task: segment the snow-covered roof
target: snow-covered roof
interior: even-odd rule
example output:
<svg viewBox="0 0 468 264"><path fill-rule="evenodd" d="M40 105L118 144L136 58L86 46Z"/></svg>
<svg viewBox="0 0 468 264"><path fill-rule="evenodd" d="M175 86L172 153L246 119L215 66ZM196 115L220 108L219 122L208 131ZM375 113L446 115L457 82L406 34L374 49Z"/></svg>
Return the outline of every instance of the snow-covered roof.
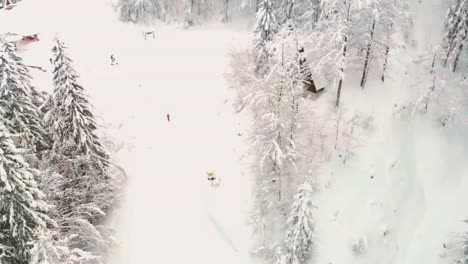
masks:
<svg viewBox="0 0 468 264"><path fill-rule="evenodd" d="M0 34L4 35L8 33L14 33L20 35L31 35L39 33L41 28L48 28L45 25L47 19L39 19L39 15L37 12L37 7L40 1L25 2L17 3L21 1L12 0L12 4L19 3L12 9L0 9L0 25L9 25L5 27L0 27ZM2 3L6 0L0 0Z"/></svg>

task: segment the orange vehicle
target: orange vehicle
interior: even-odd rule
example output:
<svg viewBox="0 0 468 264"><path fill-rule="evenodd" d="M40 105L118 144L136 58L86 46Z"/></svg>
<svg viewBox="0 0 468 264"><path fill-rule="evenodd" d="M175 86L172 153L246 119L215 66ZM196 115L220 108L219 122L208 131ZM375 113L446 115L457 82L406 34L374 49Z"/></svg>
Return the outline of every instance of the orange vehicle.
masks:
<svg viewBox="0 0 468 264"><path fill-rule="evenodd" d="M40 40L39 39L38 34L35 34L31 35L27 35L22 37L21 42L26 43L32 42L36 42Z"/></svg>

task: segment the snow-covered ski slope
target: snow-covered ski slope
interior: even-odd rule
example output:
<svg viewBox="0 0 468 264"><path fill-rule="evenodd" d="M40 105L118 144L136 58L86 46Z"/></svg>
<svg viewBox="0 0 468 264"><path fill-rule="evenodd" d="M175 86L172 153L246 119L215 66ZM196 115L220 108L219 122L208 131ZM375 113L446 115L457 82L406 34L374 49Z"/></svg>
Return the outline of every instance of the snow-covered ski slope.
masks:
<svg viewBox="0 0 468 264"><path fill-rule="evenodd" d="M241 119L233 113L231 94L224 77L228 64L230 48L248 43L250 35L245 29L215 25L186 30L173 26L158 26L154 28L156 38L143 39L142 28L118 22L108 1L26 0L10 11L0 11L0 23L4 32L13 32L21 35L39 33L40 42L29 44L20 52L28 64L46 68L48 73L32 70L35 85L44 90L51 91L51 67L49 60L54 37L57 33L67 45L83 84L107 128L106 133L123 145L115 155L116 161L126 169L130 178L123 205L114 218L121 244L110 264L173 263L246 263L247 234L245 220L245 187L240 165L240 155L244 140L238 135ZM206 171L214 171L221 180L220 187L212 188L207 181ZM119 65L111 66L111 53ZM167 113L171 119L169 123L166 118Z"/></svg>

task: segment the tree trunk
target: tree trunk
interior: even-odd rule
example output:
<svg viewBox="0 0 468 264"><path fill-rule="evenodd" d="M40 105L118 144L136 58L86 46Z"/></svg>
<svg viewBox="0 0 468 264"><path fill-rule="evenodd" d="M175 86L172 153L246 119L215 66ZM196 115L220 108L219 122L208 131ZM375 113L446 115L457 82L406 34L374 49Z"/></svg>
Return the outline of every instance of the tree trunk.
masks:
<svg viewBox="0 0 468 264"><path fill-rule="evenodd" d="M460 44L457 54L454 61L453 70L451 71L455 72L456 71L459 59L460 56L463 49L463 44Z"/></svg>
<svg viewBox="0 0 468 264"><path fill-rule="evenodd" d="M289 0L287 9L287 13L286 16L287 20L290 20L292 16L292 12L294 4L295 3L291 0Z"/></svg>
<svg viewBox="0 0 468 264"><path fill-rule="evenodd" d="M430 74L433 74L435 71L436 54L437 53L434 53L433 60L431 65L431 69Z"/></svg>
<svg viewBox="0 0 468 264"><path fill-rule="evenodd" d="M223 9L224 15L223 22L227 23L229 22L228 9L229 0L225 0L224 3L224 5Z"/></svg>
<svg viewBox="0 0 468 264"><path fill-rule="evenodd" d="M341 92L344 75L345 60L346 56L347 48L347 43L348 39L346 34L346 32L344 36L343 55L343 64L341 69L341 74L337 92L336 105L336 107L339 107L340 102ZM350 15L351 3L348 4L347 16L347 20L349 23L350 19Z"/></svg>
<svg viewBox="0 0 468 264"><path fill-rule="evenodd" d="M383 70L381 78L382 82L386 81L385 80L385 74L388 66L389 54L389 49L390 49L388 44L387 43L385 53L385 57L383 66Z"/></svg>
<svg viewBox="0 0 468 264"><path fill-rule="evenodd" d="M387 43L385 47L385 56L383 65L383 69L381 79L383 83L385 80L385 74L387 70L389 61L389 57L390 43L390 33L389 31L387 38ZM390 30L393 26L393 24L391 23L389 28Z"/></svg>
<svg viewBox="0 0 468 264"><path fill-rule="evenodd" d="M340 102L341 92L344 75L344 66L340 69L342 74L339 83L337 93L336 103L336 107L339 107ZM345 36L344 39L343 56L343 60L345 60L347 48L347 36Z"/></svg>
<svg viewBox="0 0 468 264"><path fill-rule="evenodd" d="M363 72L360 85L361 85L362 89L364 89L365 84L367 80L368 68L369 67L370 55L372 46L376 20L374 18L373 23L371 29L370 35L370 39L368 44L367 45L366 56L364 64Z"/></svg>
<svg viewBox="0 0 468 264"><path fill-rule="evenodd" d="M281 172L277 166L276 168L276 172L278 176L278 182L279 186L278 193L278 201L281 201L282 199L282 181Z"/></svg>
<svg viewBox="0 0 468 264"><path fill-rule="evenodd" d="M295 95L294 96L292 103L292 115L291 120L292 118L291 125L290 138L291 142L290 145L292 146L293 143L292 142L294 138L295 130L297 126L297 117L299 109L299 105L298 98L297 99Z"/></svg>
<svg viewBox="0 0 468 264"><path fill-rule="evenodd" d="M444 61L444 67L446 67L449 59L450 57L450 56L452 49L452 44L450 44L448 49L447 54Z"/></svg>
<svg viewBox="0 0 468 264"><path fill-rule="evenodd" d="M282 192L282 187L281 170L276 165L275 169L278 176L279 191L278 189L279 202L280 200L281 202ZM279 121L280 117L280 106L282 98L283 92L283 87L281 86L280 85L278 97L277 114L277 118ZM280 133L278 132L277 139L277 143L280 147L282 144L282 138ZM277 159L277 154L275 156Z"/></svg>
<svg viewBox="0 0 468 264"><path fill-rule="evenodd" d="M435 90L436 78L435 64L436 62L437 53L434 53L433 61L432 62L430 74L434 75L433 76L433 82L431 90L433 91Z"/></svg>

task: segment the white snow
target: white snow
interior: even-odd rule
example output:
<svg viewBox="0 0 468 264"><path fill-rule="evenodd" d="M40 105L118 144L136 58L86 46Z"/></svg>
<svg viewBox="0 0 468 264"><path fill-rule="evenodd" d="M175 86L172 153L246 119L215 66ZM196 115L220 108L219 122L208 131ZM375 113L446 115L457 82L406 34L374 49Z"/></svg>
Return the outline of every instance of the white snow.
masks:
<svg viewBox="0 0 468 264"><path fill-rule="evenodd" d="M231 106L233 94L228 89L223 75L227 69L229 48L250 42L250 32L216 24L187 30L172 26L155 27L156 39L144 40L140 28L119 23L107 1L42 0L23 0L11 11L0 10L1 31L23 34L39 33L42 41L25 46L21 53L28 64L47 67L48 73L33 70L34 82L39 88L51 91L51 66L49 62L52 39L57 32L69 47L82 83L113 138L124 145L114 157L127 171L130 178L124 202L114 217L123 244L110 263L247 263L248 233L246 222L248 184L240 158L246 147L242 137L237 135L245 122L243 117L235 115ZM351 160L344 165L339 162L328 164L318 174L321 184L315 203L318 208L315 218L317 222L313 263L384 263L415 264L448 263L442 243L450 242L460 230L466 230L462 220L468 219L467 142L466 134L438 129L425 118L404 122L392 119L393 107L412 95L411 84L418 81L414 54L428 54L441 38L441 24L446 6L436 0L411 1L411 9L414 14L416 48L397 58L391 71L400 78L391 85L377 85L370 80L364 93L344 89L342 100L345 106L375 116L376 128ZM211 188L206 178L206 171L213 171L222 179L219 188ZM357 256L352 253L354 241L364 241L366 251ZM110 66L112 53L119 64ZM327 93L320 100L333 101ZM171 122L166 121L166 114L170 114Z"/></svg>
<svg viewBox="0 0 468 264"><path fill-rule="evenodd" d="M316 203L319 208L316 213L317 227L314 263L396 263L400 264L429 263L450 263L456 256L450 251L459 234L465 231L467 227L463 221L468 218L468 208L466 204L468 183L466 179L467 172L468 142L466 136L466 126L445 130L427 115L408 120L394 116L395 108L422 91L417 87L423 80L422 72L428 70L413 62L424 56L431 58L433 47L439 45L442 38L442 28L446 5L440 1L410 1L413 14L415 47L409 47L394 54L390 85L371 81L362 92L358 87L347 86L343 92L343 103L349 111L360 111L373 116L375 127L369 134L362 147L357 148L356 155L345 165L337 161L325 165L318 176L321 188ZM366 239L366 253L360 254L353 253L353 244L360 239ZM351 77L346 83L358 82Z"/></svg>

